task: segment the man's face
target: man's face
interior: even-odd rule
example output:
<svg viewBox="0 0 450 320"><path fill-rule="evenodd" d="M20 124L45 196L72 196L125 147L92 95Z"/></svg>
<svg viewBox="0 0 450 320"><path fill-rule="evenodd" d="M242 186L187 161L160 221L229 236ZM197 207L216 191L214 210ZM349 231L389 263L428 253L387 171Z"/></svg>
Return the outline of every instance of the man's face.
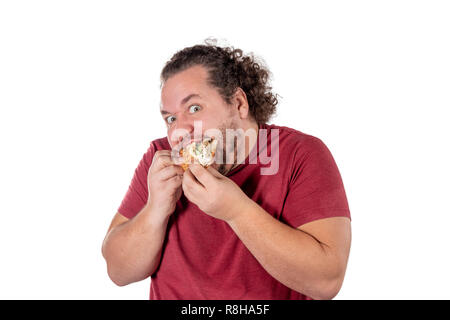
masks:
<svg viewBox="0 0 450 320"><path fill-rule="evenodd" d="M222 133L223 145L219 142L219 148L222 148L223 155L226 155L226 129L237 129L239 121L238 113L229 105L222 98L216 88L211 87L207 82L208 72L203 66L194 66L186 70L178 73L169 78L164 84L161 91L161 113L166 124L168 130L167 134L169 142L172 148L178 145L186 135L190 136L188 140L194 139L194 125L201 125L201 133L198 127L195 133L208 134L216 129ZM222 173L228 171L224 165L212 165Z"/></svg>

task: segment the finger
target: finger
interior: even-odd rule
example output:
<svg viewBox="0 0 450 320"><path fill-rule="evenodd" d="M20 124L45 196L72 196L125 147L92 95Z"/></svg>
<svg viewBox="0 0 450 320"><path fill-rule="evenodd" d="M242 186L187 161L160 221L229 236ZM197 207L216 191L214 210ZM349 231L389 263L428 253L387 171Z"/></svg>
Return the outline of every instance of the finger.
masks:
<svg viewBox="0 0 450 320"><path fill-rule="evenodd" d="M173 188L177 188L181 186L182 184L183 179L182 176L178 175L176 175L166 180L165 183L166 183L168 187Z"/></svg>
<svg viewBox="0 0 450 320"><path fill-rule="evenodd" d="M183 179L181 184L183 192L186 198L191 202L195 203L197 202L194 196L189 188L187 187L183 177Z"/></svg>
<svg viewBox="0 0 450 320"><path fill-rule="evenodd" d="M207 188L215 182L216 177L209 171L201 165L195 163L190 165L189 164L189 169L195 177L201 184Z"/></svg>
<svg viewBox="0 0 450 320"><path fill-rule="evenodd" d="M153 158L151 167L153 171L157 171L167 166L169 166L174 164L171 158L171 155L169 150L160 150L155 153L155 154Z"/></svg>
<svg viewBox="0 0 450 320"><path fill-rule="evenodd" d="M182 189L185 196L190 202L194 203L198 203L198 199L197 198L194 194L191 187L189 187L189 184L186 172L184 177L183 175L182 184Z"/></svg>
<svg viewBox="0 0 450 320"><path fill-rule="evenodd" d="M211 166L208 166L208 168L206 168L212 175L218 178L222 178L224 177L221 173Z"/></svg>
<svg viewBox="0 0 450 320"><path fill-rule="evenodd" d="M158 150L156 151L154 156L158 157L161 156L169 156L171 154L171 150Z"/></svg>
<svg viewBox="0 0 450 320"><path fill-rule="evenodd" d="M181 167L175 165L171 165L161 169L161 170L157 172L157 178L162 181L168 180L169 179L175 176L183 176L184 171L183 170Z"/></svg>
<svg viewBox="0 0 450 320"><path fill-rule="evenodd" d="M189 192L194 194L199 195L203 194L205 190L204 186L200 184L190 170L191 169L189 169L184 172L183 181L183 189L187 189L188 191Z"/></svg>

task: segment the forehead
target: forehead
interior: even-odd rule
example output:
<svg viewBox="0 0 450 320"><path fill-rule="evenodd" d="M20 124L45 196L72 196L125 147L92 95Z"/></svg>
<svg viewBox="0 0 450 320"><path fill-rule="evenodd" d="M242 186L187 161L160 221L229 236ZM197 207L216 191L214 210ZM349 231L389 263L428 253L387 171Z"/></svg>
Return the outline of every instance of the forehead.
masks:
<svg viewBox="0 0 450 320"><path fill-rule="evenodd" d="M203 97L207 96L211 94L211 90L214 91L207 83L208 73L204 67L200 66L194 66L178 73L170 77L164 84L161 90L161 109L170 110L178 106L185 97L192 94L197 94Z"/></svg>

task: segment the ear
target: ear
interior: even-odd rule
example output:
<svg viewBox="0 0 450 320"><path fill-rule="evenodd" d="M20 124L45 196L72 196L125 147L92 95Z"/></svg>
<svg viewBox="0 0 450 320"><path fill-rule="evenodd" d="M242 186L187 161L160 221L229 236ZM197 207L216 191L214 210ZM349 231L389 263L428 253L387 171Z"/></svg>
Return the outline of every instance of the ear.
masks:
<svg viewBox="0 0 450 320"><path fill-rule="evenodd" d="M238 87L234 95L234 102L235 106L240 118L242 119L246 119L250 116L249 111L249 107L246 94L245 93L242 89L243 88Z"/></svg>

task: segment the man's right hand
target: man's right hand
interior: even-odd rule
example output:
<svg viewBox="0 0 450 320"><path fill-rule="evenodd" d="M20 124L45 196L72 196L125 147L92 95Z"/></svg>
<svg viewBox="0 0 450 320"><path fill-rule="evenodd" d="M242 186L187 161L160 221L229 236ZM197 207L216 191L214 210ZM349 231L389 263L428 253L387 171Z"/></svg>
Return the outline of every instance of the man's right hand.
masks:
<svg viewBox="0 0 450 320"><path fill-rule="evenodd" d="M156 209L162 216L164 218L171 215L174 211L176 206L176 202L180 199L182 192L182 179L184 172L182 168L174 163L171 158L171 151L167 150L158 150L154 155L151 165L149 169L147 178L148 192L148 205Z"/></svg>
<svg viewBox="0 0 450 320"><path fill-rule="evenodd" d="M107 264L108 274L113 282L121 286L142 280L153 274L159 265L169 217L174 211L176 204L182 193L182 177L184 172L182 168L174 164L169 149L155 153L147 175L148 193L148 200L146 205L133 219L127 219L118 212L112 222L102 246L102 252Z"/></svg>

